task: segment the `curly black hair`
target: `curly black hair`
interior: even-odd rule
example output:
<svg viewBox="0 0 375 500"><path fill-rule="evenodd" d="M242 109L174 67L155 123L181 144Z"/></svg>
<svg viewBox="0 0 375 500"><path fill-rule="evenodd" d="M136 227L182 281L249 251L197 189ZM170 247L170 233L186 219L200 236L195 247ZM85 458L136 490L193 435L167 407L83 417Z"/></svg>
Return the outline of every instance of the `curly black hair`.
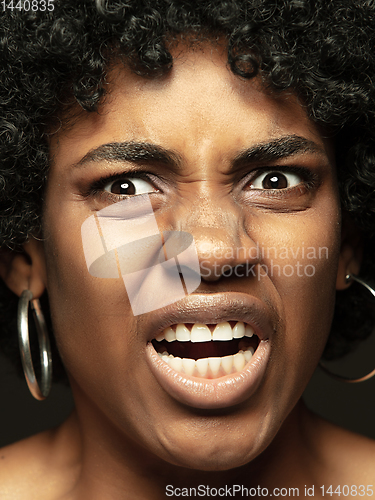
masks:
<svg viewBox="0 0 375 500"><path fill-rule="evenodd" d="M86 111L95 112L106 95L106 76L113 62L120 60L134 72L149 79L168 73L173 65L173 58L168 47L182 39L194 42L223 40L227 43L228 64L234 74L247 80L259 74L265 85L274 92L293 91L299 95L313 121L324 126L335 140L342 208L362 230L364 241L363 276L375 282L375 268L372 257L375 244L375 94L373 78L375 74L375 0L213 0L56 0L48 2L37 1L40 10L19 10L6 7L0 22L0 55L2 63L0 71L0 247L20 251L28 236L41 234L43 198L48 172L48 135L77 103ZM326 359L341 356L371 331L372 321L367 311L364 298L351 288L338 293L331 334L325 352ZM0 293L1 349L17 360L15 324L17 298L2 283ZM64 377L62 370L55 370L55 378ZM48 297L44 296L44 309L48 309Z"/></svg>

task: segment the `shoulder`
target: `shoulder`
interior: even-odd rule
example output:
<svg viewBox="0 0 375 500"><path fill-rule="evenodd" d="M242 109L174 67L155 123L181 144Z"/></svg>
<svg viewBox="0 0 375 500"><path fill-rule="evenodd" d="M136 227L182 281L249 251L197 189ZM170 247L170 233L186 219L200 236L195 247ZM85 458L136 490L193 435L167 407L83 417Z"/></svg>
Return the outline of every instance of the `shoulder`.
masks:
<svg viewBox="0 0 375 500"><path fill-rule="evenodd" d="M44 479L47 462L48 444L51 440L51 430L26 439L0 449L0 498L8 499L25 498L32 498L33 493L36 493L35 488L37 484L44 485Z"/></svg>
<svg viewBox="0 0 375 500"><path fill-rule="evenodd" d="M53 439L53 435L52 431L47 431L42 433L0 449L0 498L6 500L39 498L41 499L54 498L47 495L54 477L50 475L52 469L48 459L50 444Z"/></svg>
<svg viewBox="0 0 375 500"><path fill-rule="evenodd" d="M372 486L374 496L370 495L366 495L367 498L375 498L375 440L366 437L342 428L319 417L314 416L315 425L316 431L315 435L316 443L321 451L320 456L321 465L325 469L327 481L330 478L330 484L336 483L338 485L357 485Z"/></svg>
<svg viewBox="0 0 375 500"><path fill-rule="evenodd" d="M0 449L0 500L32 500L37 498L41 500L53 500L63 497L73 486L78 473L78 462L75 452L69 444L65 431L61 428L54 430L49 430Z"/></svg>

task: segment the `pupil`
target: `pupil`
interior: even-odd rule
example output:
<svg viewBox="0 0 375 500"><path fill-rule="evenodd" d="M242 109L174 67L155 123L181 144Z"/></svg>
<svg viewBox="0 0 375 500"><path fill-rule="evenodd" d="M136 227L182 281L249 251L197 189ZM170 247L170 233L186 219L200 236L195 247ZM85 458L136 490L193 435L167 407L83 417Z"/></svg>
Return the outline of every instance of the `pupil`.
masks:
<svg viewBox="0 0 375 500"><path fill-rule="evenodd" d="M263 181L263 188L268 189L283 189L287 188L287 181L286 177L282 174L278 173L271 173L267 175Z"/></svg>
<svg viewBox="0 0 375 500"><path fill-rule="evenodd" d="M126 195L134 195L135 193L135 187L133 183L131 181L127 180L117 180L112 184L111 191L113 194Z"/></svg>

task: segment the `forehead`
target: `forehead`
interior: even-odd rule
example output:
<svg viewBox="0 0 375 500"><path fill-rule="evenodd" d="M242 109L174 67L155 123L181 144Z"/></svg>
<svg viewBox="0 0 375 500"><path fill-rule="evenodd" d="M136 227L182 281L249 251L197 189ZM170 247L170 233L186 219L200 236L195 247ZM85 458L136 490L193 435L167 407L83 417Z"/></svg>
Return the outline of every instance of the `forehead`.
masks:
<svg viewBox="0 0 375 500"><path fill-rule="evenodd" d="M241 148L286 135L297 135L312 140L325 149L330 147L323 138L318 127L308 117L305 109L293 92L275 95L265 89L260 76L248 81L232 73L227 63L227 55L224 47L209 44L195 48L178 47L173 50L174 66L167 75L150 79L135 74L122 64L117 64L109 73L107 81L107 95L98 113L81 112L73 125L52 137L51 144L52 152L58 151L64 154L66 162L73 162L100 145L113 142L129 141L154 143L168 149L177 151L188 160L196 161L208 155L214 160L232 155Z"/></svg>

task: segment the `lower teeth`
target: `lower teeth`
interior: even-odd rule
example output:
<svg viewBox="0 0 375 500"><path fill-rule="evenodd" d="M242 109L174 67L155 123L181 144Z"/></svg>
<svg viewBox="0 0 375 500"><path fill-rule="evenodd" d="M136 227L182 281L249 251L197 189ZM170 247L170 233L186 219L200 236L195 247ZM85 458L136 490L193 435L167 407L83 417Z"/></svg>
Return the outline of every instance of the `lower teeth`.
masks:
<svg viewBox="0 0 375 500"><path fill-rule="evenodd" d="M236 354L223 357L216 357L202 358L197 360L188 358L173 357L173 355L166 352L158 353L161 359L168 364L171 368L180 373L192 376L207 378L217 378L241 371L247 363L251 360L254 350L251 346L245 350L241 350Z"/></svg>

